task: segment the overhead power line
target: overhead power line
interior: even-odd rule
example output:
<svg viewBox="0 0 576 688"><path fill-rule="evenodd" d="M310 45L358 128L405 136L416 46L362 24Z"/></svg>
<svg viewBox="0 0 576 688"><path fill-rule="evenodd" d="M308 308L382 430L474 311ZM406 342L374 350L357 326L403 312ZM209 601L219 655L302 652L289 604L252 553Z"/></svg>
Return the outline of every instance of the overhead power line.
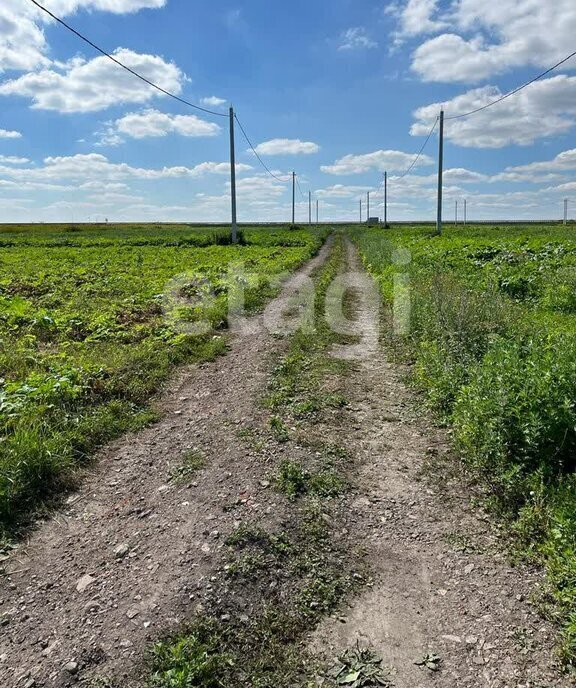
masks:
<svg viewBox="0 0 576 688"><path fill-rule="evenodd" d="M162 93L185 105L208 114L226 118L227 114L210 110L194 104L164 89L120 61L112 55L97 45L89 39L35 0L29 0L36 6L57 22L63 26L97 51L109 59L117 65L153 88Z"/></svg>
<svg viewBox="0 0 576 688"><path fill-rule="evenodd" d="M268 167L257 152L236 114L235 113L234 117L244 137L253 153L256 157L262 166L268 173L271 176L275 179L283 183L286 183L290 181L290 179L283 179L274 174Z"/></svg>
<svg viewBox="0 0 576 688"><path fill-rule="evenodd" d="M436 127L439 118L437 117L429 133L420 150L409 167L397 178L400 180L407 176L414 167L422 155Z"/></svg>
<svg viewBox="0 0 576 688"><path fill-rule="evenodd" d="M571 59L576 56L576 51L575 51L548 69L532 79L497 99L483 106L463 114L448 116L446 116L445 120L453 120L463 118L478 113L491 107L516 94L530 85L534 83L550 73Z"/></svg>
<svg viewBox="0 0 576 688"><path fill-rule="evenodd" d="M296 176L296 180L299 191L303 198L306 198L306 196L302 190L302 189L299 182L298 177L299 176Z"/></svg>

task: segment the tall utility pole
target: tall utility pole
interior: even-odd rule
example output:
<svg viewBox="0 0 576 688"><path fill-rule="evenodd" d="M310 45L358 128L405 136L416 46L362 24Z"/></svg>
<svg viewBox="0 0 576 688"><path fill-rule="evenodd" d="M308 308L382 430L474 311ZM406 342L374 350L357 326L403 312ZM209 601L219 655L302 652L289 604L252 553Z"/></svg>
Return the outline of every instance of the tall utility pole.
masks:
<svg viewBox="0 0 576 688"><path fill-rule="evenodd" d="M292 177L292 224L294 227L295 223L295 193L296 175L294 171L293 170Z"/></svg>
<svg viewBox="0 0 576 688"><path fill-rule="evenodd" d="M312 208L311 191L309 191L309 225L313 224L312 223Z"/></svg>
<svg viewBox="0 0 576 688"><path fill-rule="evenodd" d="M459 224L458 223L458 200L455 200L455 225Z"/></svg>
<svg viewBox="0 0 576 688"><path fill-rule="evenodd" d="M384 228L388 227L387 226L387 188L388 181L387 176L387 171L385 171L384 174Z"/></svg>
<svg viewBox="0 0 576 688"><path fill-rule="evenodd" d="M441 109L440 116L439 143L438 176L438 185L437 208L437 220L436 233L441 236L442 232L442 210L443 178L443 164L444 142L444 111Z"/></svg>
<svg viewBox="0 0 576 688"><path fill-rule="evenodd" d="M361 197L359 201L360 215L360 223L361 225L363 221L362 212L362 201Z"/></svg>
<svg viewBox="0 0 576 688"><path fill-rule="evenodd" d="M369 221L370 215L370 193L368 190L367 195L367 221Z"/></svg>
<svg viewBox="0 0 576 688"><path fill-rule="evenodd" d="M568 224L567 223L568 217L568 199L565 199L564 202L564 225Z"/></svg>
<svg viewBox="0 0 576 688"><path fill-rule="evenodd" d="M467 224L467 199L464 199L464 226L468 225Z"/></svg>
<svg viewBox="0 0 576 688"><path fill-rule="evenodd" d="M230 119L230 161L231 183L231 215L232 213L231 224L232 241L235 245L238 241L237 222L236 182L235 144L234 117L234 112L233 107L230 107L229 113Z"/></svg>
<svg viewBox="0 0 576 688"><path fill-rule="evenodd" d="M316 203L316 224L319 224L319 201L317 198Z"/></svg>

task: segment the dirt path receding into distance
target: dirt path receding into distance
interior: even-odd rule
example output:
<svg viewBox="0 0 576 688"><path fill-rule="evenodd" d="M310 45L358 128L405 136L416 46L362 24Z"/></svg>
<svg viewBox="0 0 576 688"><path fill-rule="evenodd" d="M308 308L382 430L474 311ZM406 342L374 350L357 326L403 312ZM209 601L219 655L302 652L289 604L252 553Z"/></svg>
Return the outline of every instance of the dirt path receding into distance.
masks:
<svg viewBox="0 0 576 688"><path fill-rule="evenodd" d="M0 579L0 687L7 688L26 686L60 687L74 684L93 670L120 676L129 674L132 664L140 662L144 651L159 633L173 629L193 612L195 589L213 574L223 535L233 530L235 522L260 509L261 477L253 471L249 449L237 434L242 425L263 415L260 400L265 390L270 354L282 344L259 324L262 316L254 316L241 334L231 336L229 353L213 362L183 370L159 402L165 413L164 419L143 431L123 437L102 451L79 491L69 498L67 508L40 526L4 565L8 575ZM287 296L327 258L332 240L285 284L282 294L266 308L270 320L286 303ZM190 450L205 458L206 467L182 486L170 480ZM223 507L241 501L241 508L233 513Z"/></svg>
<svg viewBox="0 0 576 688"><path fill-rule="evenodd" d="M462 484L460 476L454 477L443 460L449 453L446 433L435 427L404 380L405 370L387 360L386 352L381 348L360 360L354 375L349 375L344 383L352 410L343 444L355 457L358 472L350 505L353 540L362 539L367 549L367 558L375 582L336 616L323 622L313 635L312 649L330 658L357 644L374 649L393 670L392 681L397 688L424 688L432 685L444 688L538 688L572 685L553 667L554 630L536 611L530 600L542 582L541 573L526 566L511 567L487 515L473 504L472 495ZM438 672L414 664L428 653L439 656ZM348 243L348 269L363 271L356 249ZM371 317L361 310L355 315L360 323ZM436 475L423 473L425 466Z"/></svg>
<svg viewBox="0 0 576 688"><path fill-rule="evenodd" d="M122 688L145 685L133 677L152 641L193 615L215 583L226 536L242 523L275 521L288 502L274 493L258 452L243 441L238 430L269 425L269 413L261 404L274 354L286 344L259 326L231 335L229 353L215 361L182 371L159 401L166 415L158 424L119 440L103 450L79 490L69 498L66 508L38 528L4 565L8 574L0 580L0 684L1 688L86 686L94 675L113 676ZM312 632L308 647L329 666L340 652L356 645L372 648L392 669L391 681L399 688L539 688L570 685L553 667L554 629L540 618L529 599L542 580L539 572L522 566L511 568L487 516L471 503L471 496L457 479L430 477L421 469L448 455L447 438L419 408L418 401L403 381L404 369L387 361L386 353L369 338L365 354L345 371L325 373L338 378L326 387L343 390L348 406L310 430L345 448L350 457L350 490L337 501L338 538L362 549L372 580ZM285 285L283 293L269 308L269 319L289 305L286 297L322 264L330 251L331 242ZM268 459L274 462L313 450L291 442L267 444ZM189 451L204 459L205 467L183 483L172 479ZM440 658L437 672L413 663L429 652ZM347 242L347 269L363 272L354 247ZM360 329L372 318L359 304L355 314Z"/></svg>

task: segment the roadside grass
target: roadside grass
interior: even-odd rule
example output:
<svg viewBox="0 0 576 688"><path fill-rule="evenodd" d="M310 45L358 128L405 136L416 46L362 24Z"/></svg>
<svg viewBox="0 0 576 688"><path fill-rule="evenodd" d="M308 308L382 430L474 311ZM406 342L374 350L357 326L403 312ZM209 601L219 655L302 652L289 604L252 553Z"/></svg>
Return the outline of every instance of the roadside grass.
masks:
<svg viewBox="0 0 576 688"><path fill-rule="evenodd" d="M344 250L341 238L337 237L330 256L324 268L317 277L314 309L315 313L314 333L299 329L291 337L287 353L282 356L273 369L264 403L273 413L274 424L282 422L284 426L301 422L316 422L320 420L324 411L346 407L347 401L343 396L325 389L323 382L328 375L337 375L345 372L350 368L350 363L330 356L330 347L337 343L348 343L350 338L333 332L324 317L324 308L326 291L338 273L344 261Z"/></svg>
<svg viewBox="0 0 576 688"><path fill-rule="evenodd" d="M237 436L245 442L252 451L260 453L266 444L266 440L254 428L247 426L238 430Z"/></svg>
<svg viewBox="0 0 576 688"><path fill-rule="evenodd" d="M246 288L246 305L256 311L274 292L268 278L294 270L318 250L327 231L251 230L243 229L243 245L231 246L226 239L227 230L200 229L182 225L78 226L72 231L65 225L40 227L14 226L0 227L0 417L0 538L15 536L41 510L73 484L79 469L87 464L98 447L125 432L139 429L159 416L148 404L177 365L210 360L226 351L226 339L220 331L227 326L227 265L242 262L247 272L259 274ZM164 296L174 276L183 275L178 294L186 303L165 315ZM208 332L198 337L180 331L180 325L206 321Z"/></svg>
<svg viewBox="0 0 576 688"><path fill-rule="evenodd" d="M194 686L218 686L222 688L287 688L316 686L323 669L305 649L305 639L322 618L333 611L354 588L366 582L367 575L359 563L361 559L333 524L338 518L339 501L334 498L346 488L346 480L339 471L351 461L342 448L316 437L314 432L325 413L334 409L321 392L326 378L344 370L340 363L334 367L328 354L335 337L322 320L326 287L343 267L342 241L338 237L328 260L316 275L316 334L303 336L300 330L291 336L287 352L272 371L266 404L270 410L272 437L279 442L314 448L314 465L308 466L297 460L282 461L277 469L276 487L288 497L284 504L286 516L271 532L259 525L243 524L227 538L228 556L220 577L213 579L213 588L202 612L176 635L157 644L150 655L149 684L152 688L190 688ZM255 431L244 428L241 433L249 444L255 441ZM313 398L315 407L302 414L302 409Z"/></svg>
<svg viewBox="0 0 576 688"><path fill-rule="evenodd" d="M206 459L198 450L189 450L184 455L182 461L172 474L172 480L177 484L185 484L198 472L206 466Z"/></svg>
<svg viewBox="0 0 576 688"><path fill-rule="evenodd" d="M379 282L384 300L392 306L394 277L401 272L408 275L412 286L410 332L406 337L387 334L388 341L395 341L396 352L412 363L413 379L442 423L451 425L454 445L467 470L483 490L487 502L508 527L517 554L542 563L548 571L547 614L563 627L561 654L568 671L576 671L576 305L573 288L576 283L576 242L569 230L556 226L501 228L472 226L464 228L447 228L442 237L431 237L428 228L408 227L387 232L350 232L361 252L365 266ZM409 249L410 265L394 265L393 248Z"/></svg>
<svg viewBox="0 0 576 688"><path fill-rule="evenodd" d="M308 471L300 462L289 460L284 460L279 467L275 482L276 489L292 500L303 495L314 495L320 497L336 497L345 491L345 482L332 467L325 467L317 471Z"/></svg>

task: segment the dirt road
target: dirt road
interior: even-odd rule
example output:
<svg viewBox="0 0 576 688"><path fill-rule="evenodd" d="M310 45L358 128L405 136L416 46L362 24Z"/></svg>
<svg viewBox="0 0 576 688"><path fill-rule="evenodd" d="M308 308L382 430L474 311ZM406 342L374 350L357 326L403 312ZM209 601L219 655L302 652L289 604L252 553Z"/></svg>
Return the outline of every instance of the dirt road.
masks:
<svg viewBox="0 0 576 688"><path fill-rule="evenodd" d="M213 362L182 371L158 404L166 413L162 421L136 434L126 436L101 452L78 492L70 496L67 508L37 529L4 566L8 574L0 580L1 615L0 658L0 685L4 688L38 685L47 687L72 685L95 671L120 677L128 676L152 640L192 614L198 587L207 584L217 564L223 536L248 514L259 511L260 494L265 491L253 466L249 450L237 433L246 421L255 422L264 413L259 402L264 392L271 353L282 344L259 325L261 316L255 316L243 333L231 337L229 353ZM285 306L287 296L326 258L331 242L286 284L280 297L268 307L268 313ZM205 468L183 485L171 480L191 450L206 460ZM239 499L242 507L233 513L223 508Z"/></svg>
<svg viewBox="0 0 576 688"><path fill-rule="evenodd" d="M351 407L348 429L342 441L357 459L356 493L350 503L353 539L362 537L367 545L367 556L375 582L335 618L326 620L315 632L311 648L329 658L358 643L375 649L394 671L393 682L399 688L423 688L430 685L445 688L520 688L571 685L553 668L554 629L540 617L530 600L543 581L539 572L524 566L512 567L508 562L502 542L486 514L474 505L474 496L453 472L454 458L449 458L447 435L435 427L420 406L420 401L404 382L407 371L389 362L383 349L360 361L355 374L347 377L344 384ZM428 653L439 656L438 672L414 664ZM348 244L349 268L362 271L355 248ZM360 321L369 317L361 311L356 314Z"/></svg>
<svg viewBox="0 0 576 688"><path fill-rule="evenodd" d="M222 562L223 540L244 522L274 522L291 506L275 495L262 472L263 460L276 464L284 457L313 451L290 443L267 443L264 456L241 438L242 429L269 426L269 415L260 402L271 366L271 355L286 346L284 342L259 327L231 336L229 353L215 362L182 371L159 402L166 413L162 421L139 433L127 436L103 450L79 490L69 498L66 509L39 527L5 565L9 575L1 579L0 686L13 687L88 685L93 676L113 676L121 688L141 685L138 669L151 642L200 610L205 595L212 589ZM552 664L553 629L539 617L529 599L541 581L538 571L510 567L488 518L470 503L470 495L459 480L439 471L448 450L445 435L435 428L403 381L404 370L389 363L383 350L372 347L347 373L330 373L329 389L341 388L349 405L312 430L344 446L351 457L350 490L339 502L338 537L362 547L373 581L320 624L310 639L309 647L329 664L335 655L359 642L374 649L393 670L392 681L398 688L486 686L492 688L568 686ZM272 308L284 309L287 294L326 259L329 245L288 284ZM189 452L205 461L203 469L183 481L173 479ZM427 653L438 654L437 671L413 663ZM361 270L354 248L347 246L348 269ZM437 461L434 479L421 471L430 461ZM360 308L356 315L360 323L370 317Z"/></svg>

